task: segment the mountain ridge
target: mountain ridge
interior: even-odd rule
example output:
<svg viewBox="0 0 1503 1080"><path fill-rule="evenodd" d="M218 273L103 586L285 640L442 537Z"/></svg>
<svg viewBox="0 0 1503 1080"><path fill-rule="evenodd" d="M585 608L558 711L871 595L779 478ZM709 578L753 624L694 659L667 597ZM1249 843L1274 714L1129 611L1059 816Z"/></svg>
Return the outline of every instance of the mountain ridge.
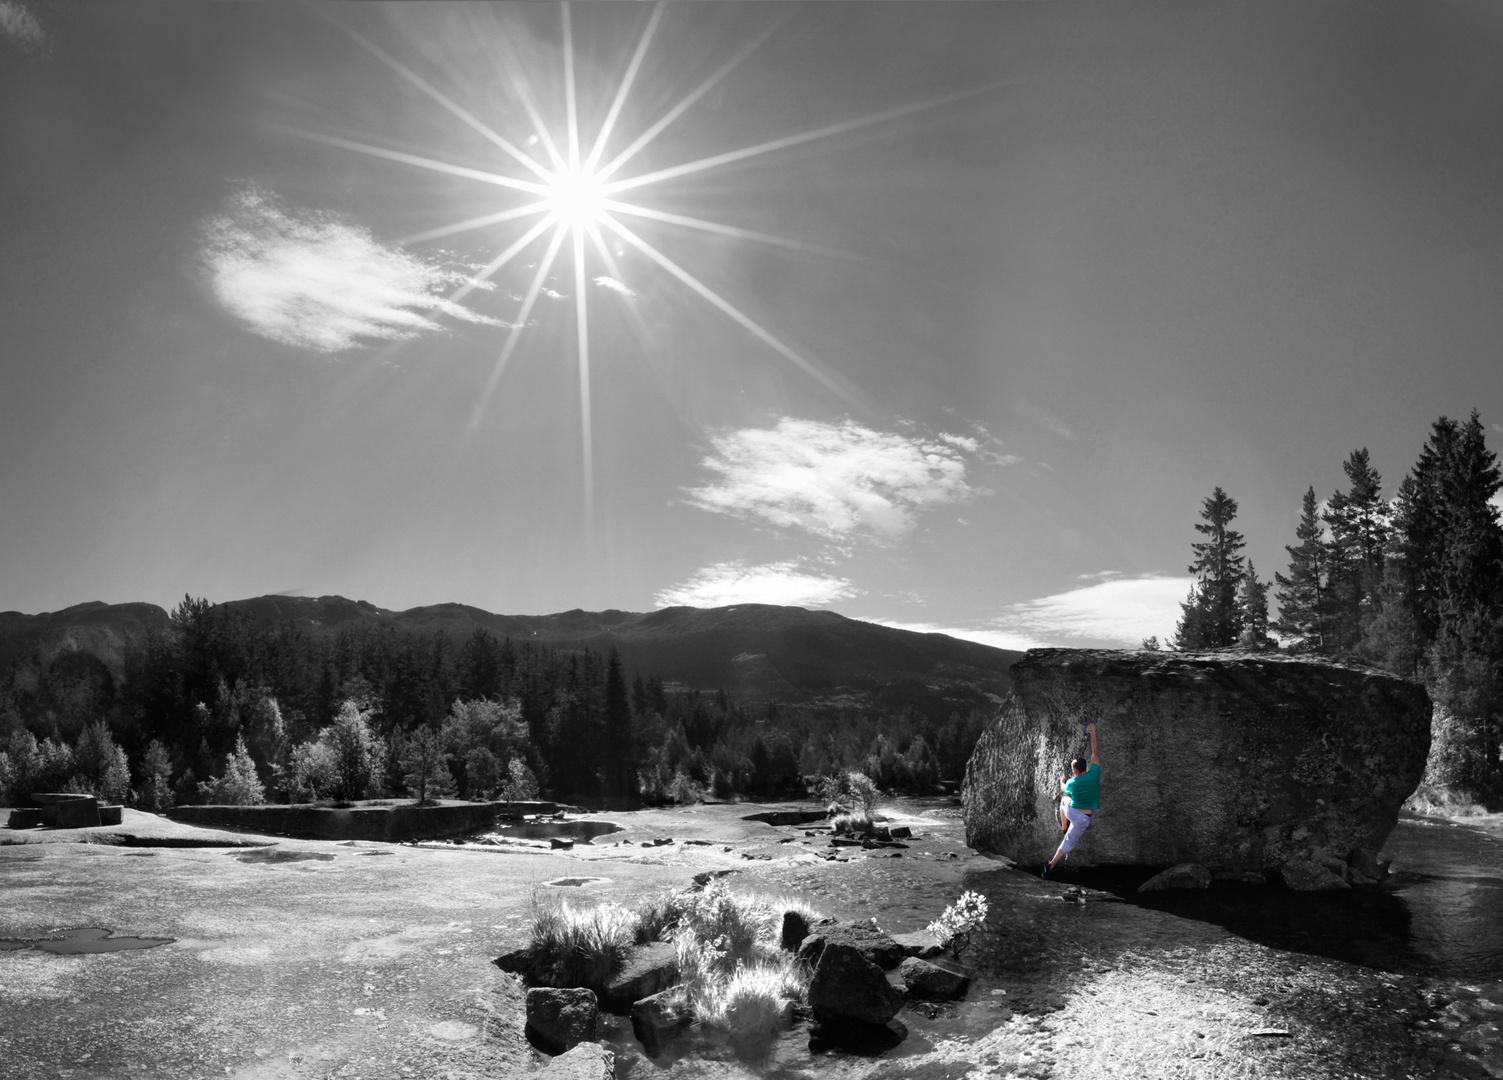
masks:
<svg viewBox="0 0 1503 1080"><path fill-rule="evenodd" d="M862 707L913 708L929 716L995 706L1009 689L1008 669L1022 654L944 635L896 629L826 611L776 605L741 604L715 608L670 607L644 613L607 609L596 613L577 608L545 615L503 615L454 601L398 611L332 594L318 597L262 596L213 604L213 610L238 614L265 626L296 625L315 634L334 635L366 625L425 635L443 632L459 647L476 631L556 650L618 651L626 667L684 689L725 692L744 702L795 701ZM34 616L0 611L0 673L34 652L46 663L67 650L92 653L118 674L130 645L171 624L167 611L149 603L106 604L94 601Z"/></svg>

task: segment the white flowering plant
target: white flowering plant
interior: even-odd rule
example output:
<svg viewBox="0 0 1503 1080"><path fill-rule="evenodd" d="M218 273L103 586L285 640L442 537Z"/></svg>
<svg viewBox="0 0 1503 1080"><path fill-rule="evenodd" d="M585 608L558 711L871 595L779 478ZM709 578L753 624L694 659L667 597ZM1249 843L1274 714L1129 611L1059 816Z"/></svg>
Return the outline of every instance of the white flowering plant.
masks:
<svg viewBox="0 0 1503 1080"><path fill-rule="evenodd" d="M926 927L927 931L935 936L943 947L950 949L958 960L970 943L972 935L984 925L989 910L986 898L975 891L966 891L935 920Z"/></svg>

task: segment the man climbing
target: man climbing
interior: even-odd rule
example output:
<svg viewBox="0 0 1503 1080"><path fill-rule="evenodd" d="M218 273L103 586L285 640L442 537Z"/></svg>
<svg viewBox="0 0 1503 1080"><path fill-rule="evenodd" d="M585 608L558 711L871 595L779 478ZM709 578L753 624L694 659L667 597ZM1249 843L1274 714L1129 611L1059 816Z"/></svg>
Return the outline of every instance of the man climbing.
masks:
<svg viewBox="0 0 1503 1080"><path fill-rule="evenodd" d="M1091 758L1089 764L1084 758L1075 758L1071 764L1073 777L1059 777L1062 793L1059 810L1061 829L1065 834L1058 848L1042 872L1040 877L1047 877L1074 848L1084 832L1091 824L1093 812L1100 808L1100 787L1101 765L1096 725L1093 721L1085 727L1091 743Z"/></svg>

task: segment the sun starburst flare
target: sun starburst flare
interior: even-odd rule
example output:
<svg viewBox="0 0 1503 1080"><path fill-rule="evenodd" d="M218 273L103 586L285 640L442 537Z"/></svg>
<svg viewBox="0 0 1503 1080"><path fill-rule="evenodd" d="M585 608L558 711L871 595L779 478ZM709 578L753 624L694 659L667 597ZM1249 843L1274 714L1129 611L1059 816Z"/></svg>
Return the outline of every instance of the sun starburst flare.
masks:
<svg viewBox="0 0 1503 1080"><path fill-rule="evenodd" d="M631 92L668 8L661 1L652 8L604 116L588 145L581 127L571 5L562 4L563 109L560 125L550 126L514 63L506 65L512 89L531 126L522 139L509 139L384 49L322 7L322 17L395 74L499 151L520 174L483 169L282 124L282 131L318 144L511 191L522 200L515 206L435 226L403 238L404 244L424 243L533 218L538 219L447 299L456 304L539 243L544 248L514 317L503 321L508 331L470 420L477 427L566 245L572 262L586 518L594 514L588 285L592 280L621 297L641 338L650 336L606 236L637 252L820 385L848 402L850 397L830 375L621 219L627 217L746 242L827 255L838 254L828 249L729 224L678 213L621 197L644 198L656 185L906 117L985 93L991 85L927 100L633 175L626 171L640 153L784 26L788 17L775 21L611 156L606 156L626 115ZM599 273L591 273L590 260L598 260Z"/></svg>

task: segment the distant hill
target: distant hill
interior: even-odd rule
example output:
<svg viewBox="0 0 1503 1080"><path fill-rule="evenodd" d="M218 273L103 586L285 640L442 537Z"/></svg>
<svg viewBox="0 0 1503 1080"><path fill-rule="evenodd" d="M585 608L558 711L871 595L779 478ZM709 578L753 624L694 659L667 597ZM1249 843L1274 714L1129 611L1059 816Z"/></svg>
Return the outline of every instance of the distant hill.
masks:
<svg viewBox="0 0 1503 1080"><path fill-rule="evenodd" d="M269 627L293 623L317 633L333 634L365 624L425 635L443 631L458 645L481 627L495 636L558 650L619 651L627 668L688 689L720 690L745 703L780 701L893 708L911 706L930 716L995 705L1008 692L1008 667L1023 655L938 634L922 634L850 619L831 612L754 603L711 609L676 607L648 613L570 611L546 616L507 616L460 604L440 604L397 612L341 597L266 596L221 604ZM169 622L166 612L152 604L89 604L40 615L0 612L0 672L40 645L46 662L63 650L92 652L118 673L126 644Z"/></svg>

